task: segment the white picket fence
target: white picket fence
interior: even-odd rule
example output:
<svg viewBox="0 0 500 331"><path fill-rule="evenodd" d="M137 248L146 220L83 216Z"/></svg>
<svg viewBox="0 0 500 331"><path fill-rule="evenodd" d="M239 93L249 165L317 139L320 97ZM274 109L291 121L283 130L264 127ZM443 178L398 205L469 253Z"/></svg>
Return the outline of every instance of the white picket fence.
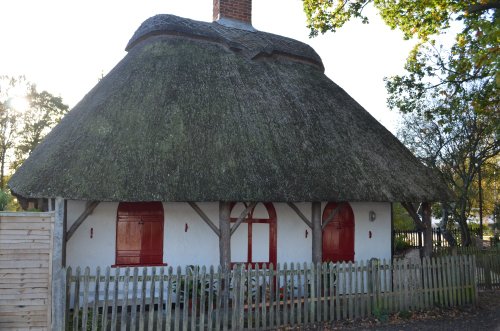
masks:
<svg viewBox="0 0 500 331"><path fill-rule="evenodd" d="M67 269L66 329L83 330L233 330L277 328L287 326L298 326L321 322L377 316L399 311L428 309L436 305L449 307L477 303L475 272L476 261L474 256L446 256L437 258L412 261L374 261L370 262L325 264L319 265L297 264L251 269L244 266L235 266L230 270L199 267L174 268L108 268L102 272L99 268L91 274L89 268L73 270Z"/></svg>

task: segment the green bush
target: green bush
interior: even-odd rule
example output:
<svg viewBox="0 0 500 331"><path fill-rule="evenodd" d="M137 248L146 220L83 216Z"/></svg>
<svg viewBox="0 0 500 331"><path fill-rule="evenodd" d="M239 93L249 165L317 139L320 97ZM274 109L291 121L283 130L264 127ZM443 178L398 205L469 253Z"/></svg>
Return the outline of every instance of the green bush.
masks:
<svg viewBox="0 0 500 331"><path fill-rule="evenodd" d="M7 192L3 190L0 190L0 211L4 211L6 210L9 203L10 203L12 199L12 195L11 195Z"/></svg>
<svg viewBox="0 0 500 331"><path fill-rule="evenodd" d="M396 237L394 243L394 247L395 251L403 251L409 248L411 248L411 244L405 241L404 237Z"/></svg>

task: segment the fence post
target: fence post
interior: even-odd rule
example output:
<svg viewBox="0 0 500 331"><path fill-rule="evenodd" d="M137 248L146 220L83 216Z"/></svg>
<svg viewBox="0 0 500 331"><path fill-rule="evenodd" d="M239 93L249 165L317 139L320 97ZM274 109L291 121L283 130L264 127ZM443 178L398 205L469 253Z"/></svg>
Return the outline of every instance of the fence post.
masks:
<svg viewBox="0 0 500 331"><path fill-rule="evenodd" d="M51 266L52 270L51 283L51 330L63 330L65 325L65 320L66 284L66 275L65 270L63 267L63 253L65 242L65 235L63 230L64 218L64 199L57 196L55 204L55 211L54 222L52 230L52 257Z"/></svg>
<svg viewBox="0 0 500 331"><path fill-rule="evenodd" d="M486 289L491 290L492 288L491 267L490 263L493 261L486 255L480 256L479 254L479 259L480 263L484 269L484 273L485 287Z"/></svg>
<svg viewBox="0 0 500 331"><path fill-rule="evenodd" d="M441 229L439 226L437 229L437 247L441 247L442 245L442 238Z"/></svg>

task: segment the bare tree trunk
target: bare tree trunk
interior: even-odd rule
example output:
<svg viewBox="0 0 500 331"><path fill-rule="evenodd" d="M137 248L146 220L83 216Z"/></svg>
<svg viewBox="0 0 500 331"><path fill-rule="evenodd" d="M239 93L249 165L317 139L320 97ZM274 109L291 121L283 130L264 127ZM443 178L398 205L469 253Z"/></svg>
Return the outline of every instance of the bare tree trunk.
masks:
<svg viewBox="0 0 500 331"><path fill-rule="evenodd" d="M461 237L462 246L466 247L471 245L471 239L469 231L467 224L466 211L466 205L465 198L460 199L459 213L459 217L458 222L460 226L461 234L462 239Z"/></svg>
<svg viewBox="0 0 500 331"><path fill-rule="evenodd" d="M417 209L412 203L402 202L402 205L407 211L412 218L418 230L422 231L424 236L424 244L421 253L422 257L429 257L432 255L433 247L432 234L431 211L431 203L427 202L422 203L422 212L420 217L418 213Z"/></svg>
<svg viewBox="0 0 500 331"><path fill-rule="evenodd" d="M422 221L424 228L423 235L424 233L424 243L422 251L422 257L431 257L433 251L432 224L431 220L432 214L431 204L428 202L423 202L422 205Z"/></svg>
<svg viewBox="0 0 500 331"><path fill-rule="evenodd" d="M442 219L439 225L439 227L444 238L448 243L450 247L455 247L457 244L456 240L453 236L453 234L449 231L448 230L449 207L450 206L446 203L442 203L442 210L443 214Z"/></svg>

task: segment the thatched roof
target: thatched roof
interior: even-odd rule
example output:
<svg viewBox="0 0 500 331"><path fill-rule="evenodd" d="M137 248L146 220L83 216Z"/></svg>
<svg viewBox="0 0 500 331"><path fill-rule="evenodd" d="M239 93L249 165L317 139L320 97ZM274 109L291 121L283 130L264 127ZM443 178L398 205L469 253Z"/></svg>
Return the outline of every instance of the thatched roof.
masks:
<svg viewBox="0 0 500 331"><path fill-rule="evenodd" d="M9 184L14 193L27 198L54 197L107 201L435 201L448 200L448 194L437 178L416 159L400 142L344 91L324 75L321 59L308 45L287 38L257 31L247 31L166 15L158 15L144 22L127 46L128 55L107 75L65 116L14 175Z"/></svg>

